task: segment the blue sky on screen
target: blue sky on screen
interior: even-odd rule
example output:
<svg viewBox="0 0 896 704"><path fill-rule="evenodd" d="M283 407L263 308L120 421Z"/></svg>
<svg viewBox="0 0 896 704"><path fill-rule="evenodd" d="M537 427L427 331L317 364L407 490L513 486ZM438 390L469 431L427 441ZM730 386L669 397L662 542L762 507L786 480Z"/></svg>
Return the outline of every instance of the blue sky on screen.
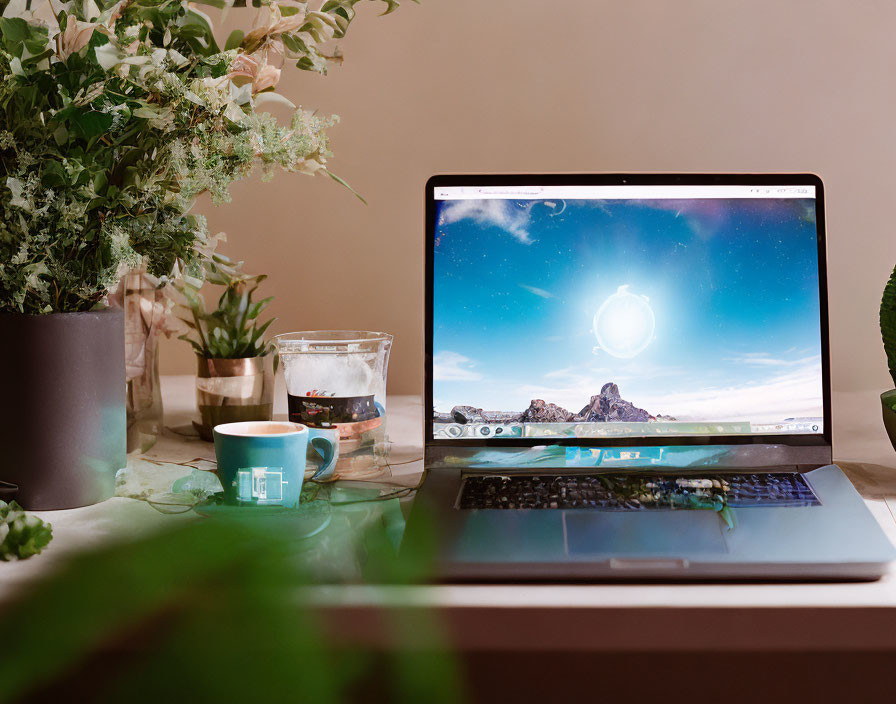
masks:
<svg viewBox="0 0 896 704"><path fill-rule="evenodd" d="M679 419L774 421L789 417L821 417L822 411L818 278L814 199L512 200L439 200L434 248L434 406L441 411L466 404L490 410L521 411L536 397L578 412L607 381L618 383L622 397L653 414L671 415Z"/></svg>

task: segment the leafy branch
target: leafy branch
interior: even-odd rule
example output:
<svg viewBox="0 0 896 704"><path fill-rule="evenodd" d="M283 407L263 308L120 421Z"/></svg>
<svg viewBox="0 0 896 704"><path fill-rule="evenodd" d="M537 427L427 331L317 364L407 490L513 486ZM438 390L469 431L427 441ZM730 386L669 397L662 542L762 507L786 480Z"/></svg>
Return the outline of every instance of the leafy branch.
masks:
<svg viewBox="0 0 896 704"><path fill-rule="evenodd" d="M233 0L97 0L70 2L0 2L0 134L0 311L38 313L87 310L98 304L128 268L145 263L150 274L164 279L176 269L198 272L208 238L203 217L191 212L197 196L208 192L216 203L229 201L229 186L259 167L267 179L278 169L310 175L322 173L347 186L326 167L330 153L327 129L337 121L302 109L276 91L286 60L302 69L325 73L328 64L342 59L328 44L345 36L360 0L324 0L317 10L298 0L256 0L253 21L219 44L212 21L197 5L229 9ZM282 124L267 111L276 103L294 111L288 124ZM398 0L374 0L385 4L385 15L398 8Z"/></svg>

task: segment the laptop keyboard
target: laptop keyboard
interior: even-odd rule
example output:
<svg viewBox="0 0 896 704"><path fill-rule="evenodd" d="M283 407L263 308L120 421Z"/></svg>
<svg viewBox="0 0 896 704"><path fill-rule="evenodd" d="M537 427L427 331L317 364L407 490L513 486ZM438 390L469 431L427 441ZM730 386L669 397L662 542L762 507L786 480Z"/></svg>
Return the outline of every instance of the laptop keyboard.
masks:
<svg viewBox="0 0 896 704"><path fill-rule="evenodd" d="M458 505L459 509L565 509L588 508L618 511L631 511L657 509L694 509L763 506L808 506L821 504L802 475L798 473L731 474L716 475L638 474L517 475L472 475L464 478Z"/></svg>

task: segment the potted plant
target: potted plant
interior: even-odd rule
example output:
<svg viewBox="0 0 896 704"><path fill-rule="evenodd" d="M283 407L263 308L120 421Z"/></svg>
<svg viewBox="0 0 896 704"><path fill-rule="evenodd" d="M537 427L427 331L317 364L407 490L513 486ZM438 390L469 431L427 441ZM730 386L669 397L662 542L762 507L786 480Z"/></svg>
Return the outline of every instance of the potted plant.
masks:
<svg viewBox="0 0 896 704"><path fill-rule="evenodd" d="M242 421L271 420L273 408L273 371L269 356L273 345L264 339L264 333L275 319L260 322L259 316L274 298L269 297L253 302L253 295L267 275L249 275L242 272L243 262L234 263L223 255L216 253L206 262L205 282L224 287L215 310L207 311L199 287L202 282L187 278L175 287L184 295L186 314L180 318L192 331L179 337L190 343L197 355L196 398L201 420L193 425L204 440L213 441L212 429L218 424Z"/></svg>
<svg viewBox="0 0 896 704"><path fill-rule="evenodd" d="M880 325L883 344L887 359L890 374L896 385L896 270L895 268L884 289L880 309ZM894 449L896 449L896 389L892 389L881 394L881 404L884 424Z"/></svg>
<svg viewBox="0 0 896 704"><path fill-rule="evenodd" d="M0 334L5 342L0 360L10 382L0 421L0 438L6 453L0 479L19 484L18 501L27 508L75 507L99 501L113 494L115 471L125 464L124 332L122 311L108 310L107 295L129 268L144 269L163 284L180 271L198 274L207 237L204 219L190 211L197 196L208 191L215 202L227 201L229 185L260 164L268 176L277 166L291 172L327 174L329 119L316 116L274 93L285 61L302 69L325 73L328 61L340 57L323 46L345 35L359 0L325 0L317 10L294 0L256 0L256 9L243 10L252 21L219 44L211 20L196 4L230 7L228 0L0 0ZM294 111L289 124L282 124L265 110L275 103ZM384 0L387 14L398 5L397 0Z"/></svg>

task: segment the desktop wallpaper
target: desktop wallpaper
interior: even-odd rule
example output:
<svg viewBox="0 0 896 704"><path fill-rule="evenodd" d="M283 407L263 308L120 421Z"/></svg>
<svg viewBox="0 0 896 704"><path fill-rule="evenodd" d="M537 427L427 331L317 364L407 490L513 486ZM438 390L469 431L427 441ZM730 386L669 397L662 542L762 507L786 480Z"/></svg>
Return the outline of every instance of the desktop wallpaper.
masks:
<svg viewBox="0 0 896 704"><path fill-rule="evenodd" d="M444 414L461 405L493 412L519 412L543 402L531 418L554 420L746 421L761 424L823 416L815 206L814 199L745 199L635 200L437 200L434 257L433 411ZM600 413L601 394L620 412L614 418Z"/></svg>

